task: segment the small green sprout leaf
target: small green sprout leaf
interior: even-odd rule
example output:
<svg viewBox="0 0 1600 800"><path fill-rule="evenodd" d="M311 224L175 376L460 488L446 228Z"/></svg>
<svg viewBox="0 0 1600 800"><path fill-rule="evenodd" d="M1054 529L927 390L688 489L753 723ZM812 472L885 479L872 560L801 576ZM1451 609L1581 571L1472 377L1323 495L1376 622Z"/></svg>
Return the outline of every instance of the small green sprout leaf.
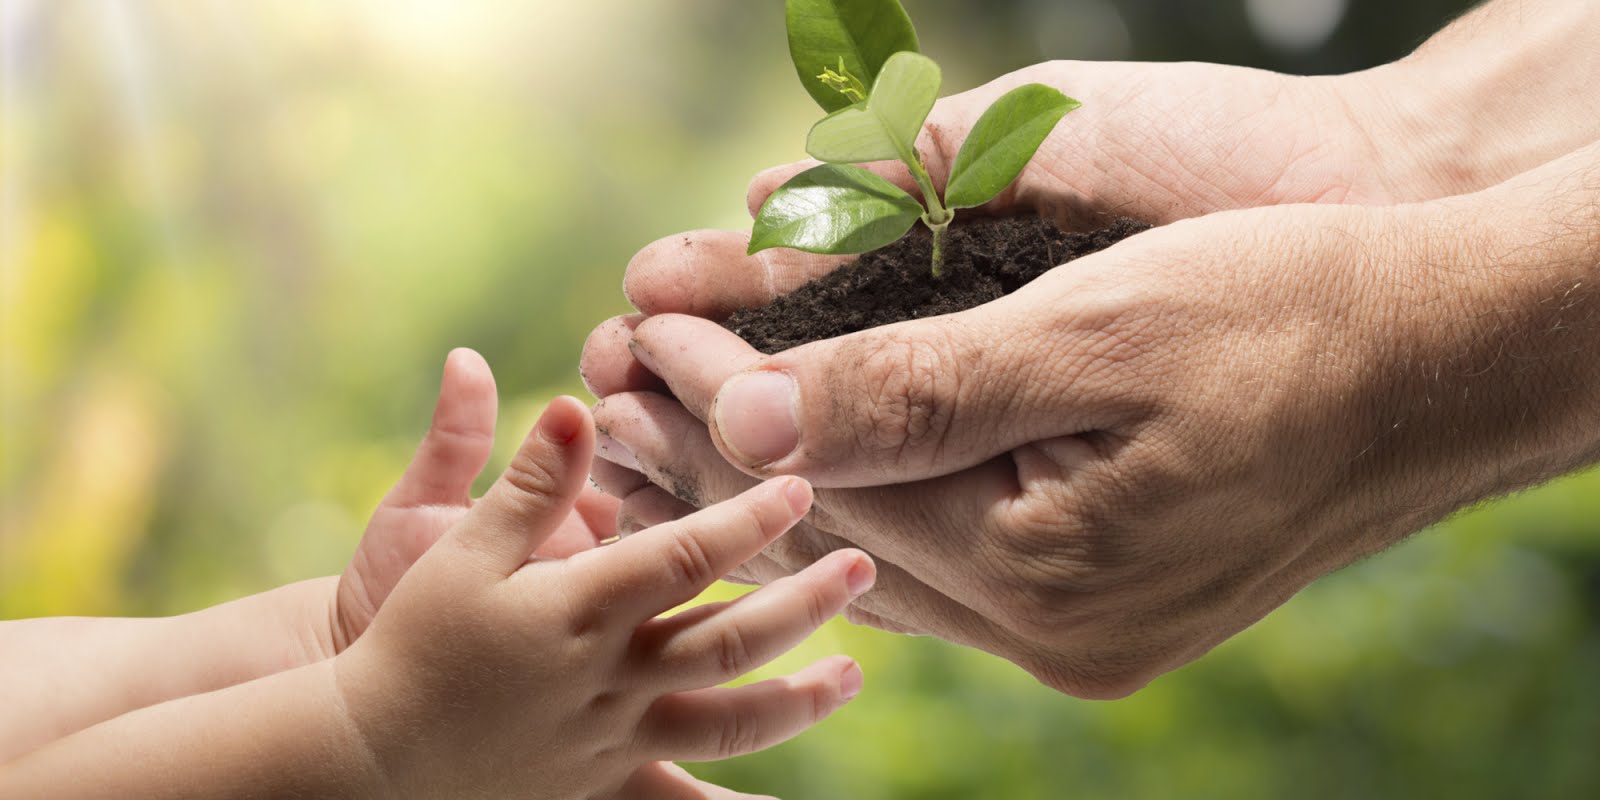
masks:
<svg viewBox="0 0 1600 800"><path fill-rule="evenodd" d="M1039 84L1028 84L1008 92L993 104L980 118L965 141L952 168L945 199L948 209L958 209L979 206L993 199L1016 179L1064 115L1080 106L1079 102L1050 87Z"/></svg>
<svg viewBox="0 0 1600 800"><path fill-rule="evenodd" d="M930 59L917 53L901 52L890 58L880 73L867 100L832 113L814 126L807 139L807 152L823 162L845 163L914 158L916 139L937 98L942 79L939 67Z"/></svg>
<svg viewBox="0 0 1600 800"><path fill-rule="evenodd" d="M843 95L853 103L858 103L867 99L867 89L860 79L850 73L841 56L838 72L832 69L824 69L823 73L817 77L821 82Z"/></svg>
<svg viewBox="0 0 1600 800"><path fill-rule="evenodd" d="M885 179L860 167L826 164L802 172L771 194L756 217L748 253L752 254L778 246L824 254L860 254L890 244L904 236L923 214L924 208L916 199Z"/></svg>
<svg viewBox="0 0 1600 800"><path fill-rule="evenodd" d="M899 0L785 0L791 58L806 89L828 113L808 134L807 152L825 163L795 177L769 197L756 218L749 253L784 247L825 254L859 254L894 243L920 219L931 232L932 276L941 276L944 235L955 218L955 210L986 204L1014 182L1064 115L1080 104L1047 85L1029 84L1006 93L980 117L958 153L942 198L915 143L936 101L942 78L937 64L919 54L916 33ZM921 195L920 201L884 179L851 164L887 160L902 161Z"/></svg>
<svg viewBox="0 0 1600 800"><path fill-rule="evenodd" d="M790 53L800 79L808 92L824 110L830 113L862 101L823 77L831 71L843 79L853 78L861 90L875 82L884 64L898 51L919 51L918 39L908 15L897 0L786 0L786 14Z"/></svg>

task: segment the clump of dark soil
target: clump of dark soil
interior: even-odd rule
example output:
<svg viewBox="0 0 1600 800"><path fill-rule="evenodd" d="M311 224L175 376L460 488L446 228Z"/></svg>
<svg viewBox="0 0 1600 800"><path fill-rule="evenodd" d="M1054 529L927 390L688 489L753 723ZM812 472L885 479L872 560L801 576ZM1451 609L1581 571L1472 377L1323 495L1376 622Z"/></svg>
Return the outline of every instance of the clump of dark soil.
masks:
<svg viewBox="0 0 1600 800"><path fill-rule="evenodd" d="M1062 231L1050 222L1039 218L1011 217L980 219L952 226L945 235L943 275L936 279L931 276L931 237L922 226L895 244L862 256L859 260L811 282L761 308L740 311L723 324L760 351L770 354L804 344L896 322L962 311L996 299L1017 290L1057 266L1108 247L1151 226L1129 218L1118 218L1105 228L1085 233Z"/></svg>

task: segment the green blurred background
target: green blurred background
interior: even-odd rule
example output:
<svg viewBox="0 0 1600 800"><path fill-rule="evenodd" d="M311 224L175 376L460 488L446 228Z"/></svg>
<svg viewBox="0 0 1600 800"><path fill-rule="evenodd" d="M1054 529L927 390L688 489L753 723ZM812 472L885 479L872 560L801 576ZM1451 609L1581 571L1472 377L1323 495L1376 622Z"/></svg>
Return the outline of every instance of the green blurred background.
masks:
<svg viewBox="0 0 1600 800"><path fill-rule="evenodd" d="M618 287L629 254L653 239L685 228L742 226L745 178L763 166L795 159L814 111L786 63L780 0L685 0L296 2L0 0L4 76L0 120L0 616L173 614L342 567L372 506L398 473L427 420L443 356L454 345L477 347L497 370L504 408L496 468L548 396L581 390L574 364L588 328L626 307ZM1600 797L1600 474L1589 473L1479 509L1315 585L1260 625L1127 701L1094 704L1055 695L1001 660L835 623L774 670L842 649L863 661L867 692L820 728L776 751L695 770L737 787L795 798ZM1317 73L1357 69L1399 56L1464 7L1462 0L1232 0L1202 3L1167 0L908 0L929 52L946 65L948 92L1045 58L1200 59Z"/></svg>

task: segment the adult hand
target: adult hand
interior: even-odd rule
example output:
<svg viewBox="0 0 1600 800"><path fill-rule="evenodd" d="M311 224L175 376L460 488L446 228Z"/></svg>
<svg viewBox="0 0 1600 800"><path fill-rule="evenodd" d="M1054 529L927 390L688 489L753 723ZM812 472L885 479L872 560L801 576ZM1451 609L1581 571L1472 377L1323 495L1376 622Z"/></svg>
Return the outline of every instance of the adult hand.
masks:
<svg viewBox="0 0 1600 800"><path fill-rule="evenodd" d="M1600 459L1600 357L1600 251L1590 232L1600 226L1600 144L1491 191L1434 203L1382 209L1305 205L1223 213L1151 231L1046 276L1005 299L960 314L884 327L763 357L710 321L670 313L635 325L634 352L677 398L635 390L606 397L596 421L611 436L601 454L672 490L674 502L647 488L622 509L645 521L730 496L764 474L799 474L820 485L810 531L796 531L755 570L793 571L845 540L880 559L879 589L856 603L889 627L927 632L1006 656L1062 692L1091 697L1120 697L1244 628L1314 579L1478 499ZM596 473L604 484L627 492L636 478L613 468Z"/></svg>
<svg viewBox="0 0 1600 800"><path fill-rule="evenodd" d="M1125 480L1112 465L1155 446L1176 432L1117 417L1118 404L1080 394L1071 367L1123 380L1144 411L1233 397L1226 386L1200 386L1185 400L1150 364L1175 368L1187 342L1227 347L1196 362L1230 364L1263 390L1282 377L1251 371L1248 326L1199 334L1174 327L1232 310L1242 323L1300 313L1299 308L1252 307L1251 293L1320 302L1333 296L1341 281L1370 281L1387 258L1436 265L1444 254L1431 237L1454 235L1451 219L1438 208L1389 215L1349 210L1225 216L1139 237L1073 268L1074 306L1052 307L1044 282L992 309L959 315L937 324L949 329L918 340L931 324L873 333L780 356L805 354L809 366L843 354L851 367L910 370L898 383L862 387L885 400L850 418L852 392L828 405L837 453L799 445L800 455L783 457L786 435L750 444L743 456L777 461L748 471L809 470L824 485L924 481L876 489L824 491L809 525L748 566L762 581L800 568L832 548L877 537L892 549L938 538L922 530L958 529L973 518L1013 517L1056 536L1053 560L1023 551L1009 581L987 589L965 572L983 553L958 544L942 557L925 548L907 554L905 569L879 554L881 589L856 603L856 619L890 629L933 633L1010 657L1054 685L1076 693L1116 695L1160 670L1156 663L1180 663L1282 600L1309 577L1295 578L1286 565L1269 584L1270 562L1341 564L1364 550L1345 540L1296 558L1263 549L1238 575L1214 583L1185 572L1182 547L1164 553L1177 580L1164 595L1170 604L1186 584L1214 612L1188 606L1101 650L1049 644L1064 634L1053 622L1100 582L1146 586L1116 571L1086 568L1079 585L1028 580L1046 562L1110 551L1132 558L1164 541L1159 521L1184 520L1182 497L1195 497L1209 485L1192 471L1152 459ZM1051 139L1016 185L987 210L1001 213L1041 212L1079 225L1097 212L1117 212L1160 222L1243 206L1314 201L1393 203L1478 190L1564 154L1596 138L1596 97L1584 89L1586 70L1600 60L1588 43L1600 27L1600 8L1561 0L1501 0L1467 17L1397 64L1339 78L1300 78L1208 65L1046 64L939 103L920 146L940 181L967 128L994 96L1028 79L1054 84L1086 102ZM583 372L592 391L606 399L598 414L619 441L604 443L595 476L609 490L625 497L624 525L641 526L726 495L725 487L745 485L713 449L716 443L666 394L669 382L690 411L709 417L719 378L758 362L717 330L678 317L642 324L643 315L615 318L598 328L586 345ZM646 315L677 313L716 319L766 302L843 262L778 250L747 257L742 233L694 232L646 247L629 267L626 290ZM1015 447L1007 484L1004 455L969 467L984 440L966 398L993 394L992 382L1014 390L1014 407L1073 382L1057 420L1046 412L1020 415L1011 434L987 443L996 451L1037 431L1080 429L1089 436L1046 438ZM1020 482L1042 443L1073 486L1105 482L1063 521L1029 503L985 504L1010 487L1018 498L1031 496ZM1367 550L1442 512L1441 490L1413 502L1369 466L1369 491L1395 491L1405 506L1373 526ZM1570 450L1455 487L1462 498L1584 461ZM1214 431L1235 431L1239 442L1213 443L1224 463L1273 444L1296 431L1245 428L1237 420ZM1415 458L1404 468L1427 475L1428 464L1492 442L1457 443L1453 439ZM969 356L972 343L987 335L982 375L956 374L940 359ZM1122 327L1156 319L1133 333L1176 330L1183 334L1144 350ZM751 190L752 206L804 164L759 176ZM1400 236L1380 251L1339 234L1357 221L1366 234ZM1167 302L1117 311L1116 293L1137 289ZM1399 446L1397 428L1356 451L1367 461ZM1109 630L1138 620L1134 607L1159 608L1159 600L1139 602L1099 623ZM1123 426L1149 447L1092 431L1087 425ZM1234 540L1254 547L1262 523L1241 524ZM1312 522L1287 528L1305 544L1323 536ZM1197 306L1179 314L1186 282L1214 290L1187 299ZM1017 354L1027 340L1055 348L1029 359ZM1349 335L1351 309L1323 309ZM1484 118L1475 98L1494 97L1502 113ZM1107 516L1119 502L1144 509L1118 519ZM1363 365L1379 372L1422 352ZM895 443L952 441L950 451ZM1429 405L1451 391L1436 385L1422 394ZM821 387L796 411L815 415ZM1114 299L1096 310L1088 287ZM1282 400L1251 395L1245 409ZM1404 291L1367 302L1401 304ZM1530 230L1548 230L1550 217L1534 217ZM844 374L844 386L875 377Z"/></svg>

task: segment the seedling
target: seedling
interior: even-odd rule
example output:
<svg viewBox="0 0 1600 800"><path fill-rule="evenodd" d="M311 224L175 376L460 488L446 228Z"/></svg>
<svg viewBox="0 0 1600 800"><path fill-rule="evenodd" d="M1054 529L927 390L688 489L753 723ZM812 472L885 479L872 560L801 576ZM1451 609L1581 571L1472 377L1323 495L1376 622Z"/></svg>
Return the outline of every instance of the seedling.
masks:
<svg viewBox="0 0 1600 800"><path fill-rule="evenodd" d="M932 273L941 275L943 236L958 210L984 205L1013 183L1063 116L1081 104L1049 86L1028 83L1001 96L978 120L956 156L943 198L935 188L916 142L939 93L943 76L936 62L920 54L917 34L899 0L786 0L786 14L790 53L803 85L828 115L812 127L805 144L809 155L825 163L797 175L767 198L755 221L749 253L781 246L821 254L862 254L898 241L921 219L932 233ZM921 195L921 201L886 179L855 164L891 160L904 162Z"/></svg>

